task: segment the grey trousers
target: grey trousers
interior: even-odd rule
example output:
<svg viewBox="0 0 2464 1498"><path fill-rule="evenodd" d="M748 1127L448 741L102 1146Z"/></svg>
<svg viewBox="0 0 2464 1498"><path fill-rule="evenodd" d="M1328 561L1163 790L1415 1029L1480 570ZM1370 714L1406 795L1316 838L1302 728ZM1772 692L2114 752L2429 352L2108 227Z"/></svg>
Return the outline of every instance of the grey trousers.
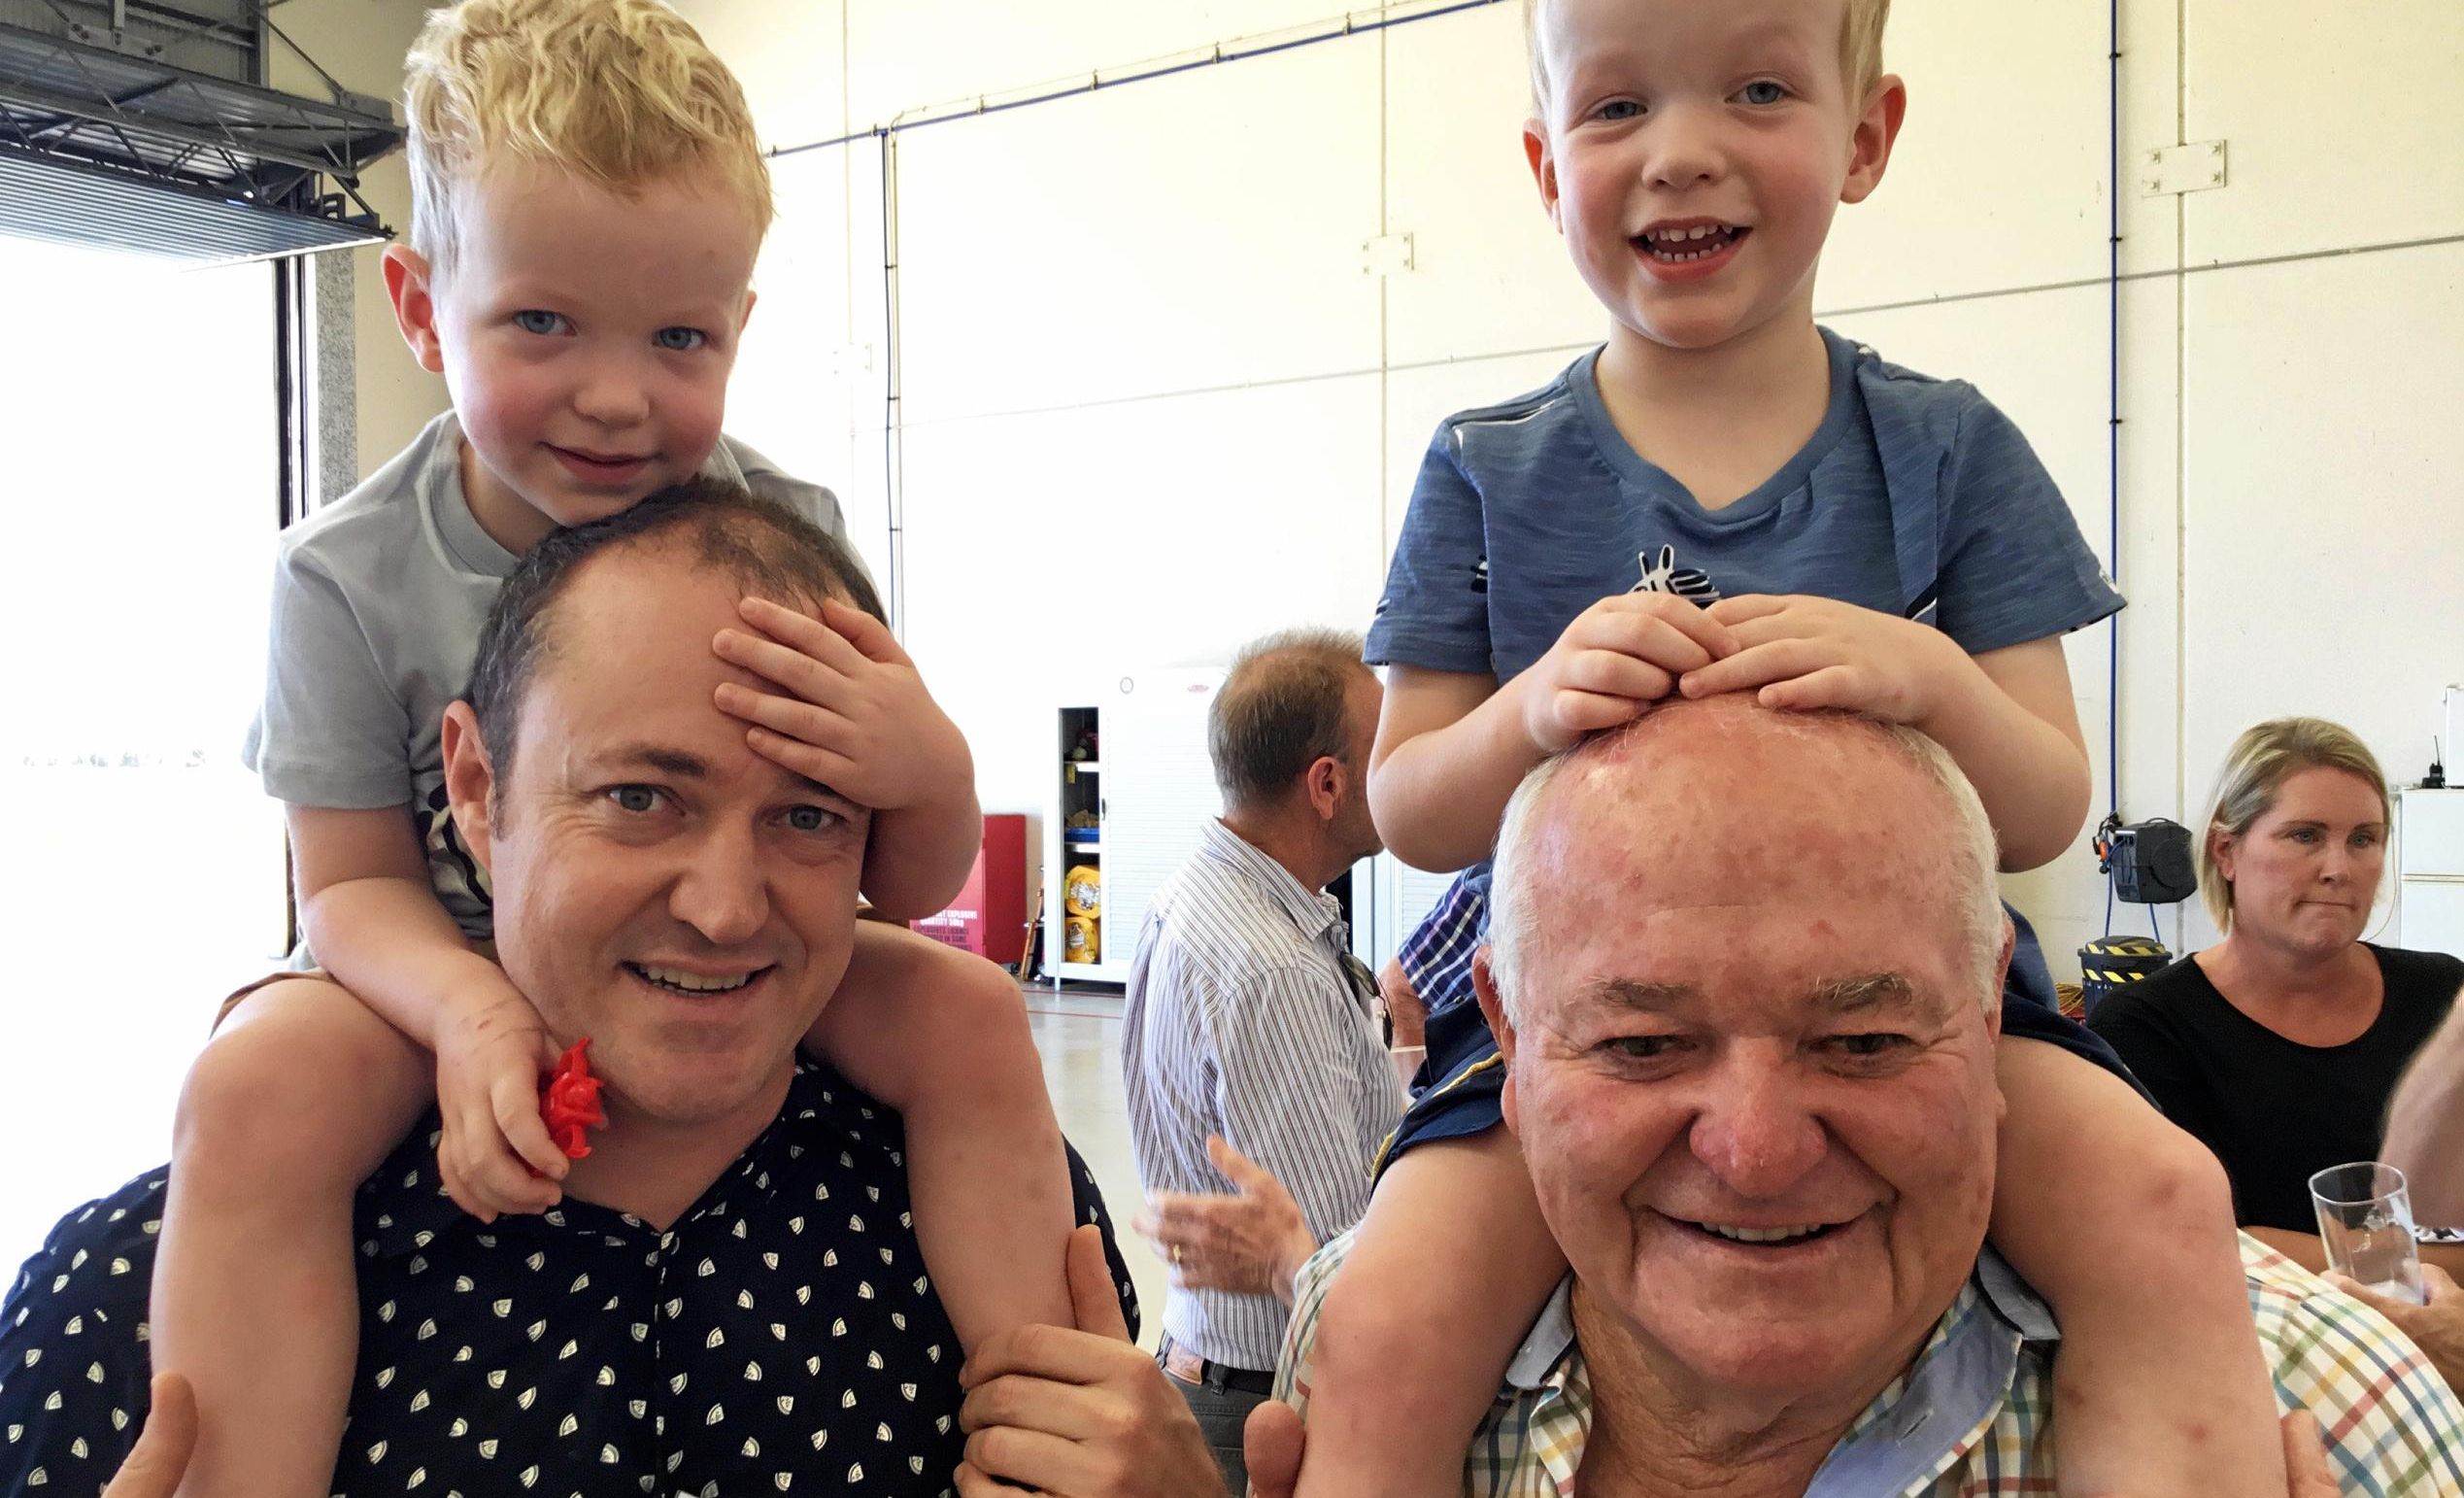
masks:
<svg viewBox="0 0 2464 1498"><path fill-rule="evenodd" d="M1247 1482L1242 1440L1244 1424L1251 1411L1266 1400L1267 1396L1186 1381L1166 1372L1165 1378L1189 1404L1232 1494L1245 1494Z"/></svg>

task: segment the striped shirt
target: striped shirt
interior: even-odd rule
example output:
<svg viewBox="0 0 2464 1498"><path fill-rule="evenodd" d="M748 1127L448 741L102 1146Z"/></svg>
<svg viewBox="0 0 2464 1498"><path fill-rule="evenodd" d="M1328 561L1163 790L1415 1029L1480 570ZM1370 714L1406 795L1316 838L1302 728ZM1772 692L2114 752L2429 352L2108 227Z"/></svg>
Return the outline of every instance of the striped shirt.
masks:
<svg viewBox="0 0 2464 1498"><path fill-rule="evenodd" d="M1806 1490L1806 1498L2040 1498L2056 1490L2058 1442L2053 1426L2053 1360L2060 1337L2043 1303L1989 1248L1908 1369L1872 1402L1836 1445ZM2242 1242L2248 1298L2281 1409L2307 1408L2326 1438L2330 1473L2347 1498L2449 1498L2464 1491L2464 1409L2415 1348L2382 1317L2246 1237ZM1465 1498L1572 1498L1593 1417L1595 1395L1572 1327L1570 1276L1534 1326L1466 1454ZM1310 1350L1324 1295L1349 1248L1348 1238L1328 1245L1304 1269L1276 1393L1307 1413Z"/></svg>
<svg viewBox="0 0 2464 1498"><path fill-rule="evenodd" d="M1234 1189L1205 1156L1207 1135L1217 1133L1286 1184L1321 1243L1353 1226L1367 1209L1372 1156L1401 1116L1402 1097L1368 1007L1368 992L1347 970L1348 935L1336 900L1308 890L1281 865L1217 822L1210 822L1193 858L1167 881L1150 908L1133 959L1124 1010L1123 1070L1132 1147L1144 1190L1221 1194ZM1171 1340L1210 1361L1249 1371L1271 1369L1283 1343L1287 1312L1278 1298L1174 1287L1167 1294L1162 1324Z"/></svg>

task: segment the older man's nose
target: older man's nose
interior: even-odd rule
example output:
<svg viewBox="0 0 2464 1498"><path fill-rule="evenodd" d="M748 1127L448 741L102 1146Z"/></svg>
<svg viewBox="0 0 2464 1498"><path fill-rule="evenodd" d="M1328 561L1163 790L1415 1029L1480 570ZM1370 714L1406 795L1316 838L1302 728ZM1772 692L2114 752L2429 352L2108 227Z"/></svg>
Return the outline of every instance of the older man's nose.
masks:
<svg viewBox="0 0 2464 1498"><path fill-rule="evenodd" d="M703 841L671 888L670 914L715 944L729 945L750 940L761 931L768 918L768 895L765 875L748 840L715 834Z"/></svg>
<svg viewBox="0 0 2464 1498"><path fill-rule="evenodd" d="M1799 1183L1822 1158L1828 1146L1824 1128L1781 1077L1734 1079L1698 1116L1690 1136L1693 1152L1724 1186L1745 1198L1778 1197Z"/></svg>

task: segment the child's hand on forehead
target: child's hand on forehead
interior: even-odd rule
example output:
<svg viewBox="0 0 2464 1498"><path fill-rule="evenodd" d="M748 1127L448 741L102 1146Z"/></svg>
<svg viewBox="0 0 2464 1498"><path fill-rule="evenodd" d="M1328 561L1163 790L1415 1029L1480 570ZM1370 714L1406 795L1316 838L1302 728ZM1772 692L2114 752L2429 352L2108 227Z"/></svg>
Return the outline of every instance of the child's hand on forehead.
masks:
<svg viewBox="0 0 2464 1498"><path fill-rule="evenodd" d="M1587 733L1634 720L1648 704L1673 693L1680 676L1712 665L1738 648L1726 624L1689 599L1664 593L1632 593L1604 598L1578 615L1541 659L1513 679L1512 689L1521 695L1525 732L1541 753L1557 753Z"/></svg>
<svg viewBox="0 0 2464 1498"><path fill-rule="evenodd" d="M1950 637L1932 627L1827 597L1797 596L1749 596L1723 599L1707 611L1736 640L1736 653L1685 673L1680 689L1689 699L1752 689L1763 706L1794 710L1841 709L1867 713L1922 729L1944 703L1961 674L1975 672L1973 662Z"/></svg>
<svg viewBox="0 0 2464 1498"><path fill-rule="evenodd" d="M729 682L717 687L718 708L748 723L747 741L757 753L874 811L894 811L946 797L953 784L972 781L972 760L961 732L931 698L913 664L885 625L860 609L834 599L825 603L818 618L759 597L746 597L738 610L749 629L720 630L713 647L720 657L777 685L779 693L764 693Z"/></svg>

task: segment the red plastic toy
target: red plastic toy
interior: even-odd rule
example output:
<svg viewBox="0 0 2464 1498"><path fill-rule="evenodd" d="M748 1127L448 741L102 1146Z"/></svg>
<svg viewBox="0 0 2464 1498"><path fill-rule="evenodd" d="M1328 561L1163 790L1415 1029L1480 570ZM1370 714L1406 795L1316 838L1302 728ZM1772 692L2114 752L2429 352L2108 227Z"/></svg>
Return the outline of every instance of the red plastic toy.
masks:
<svg viewBox="0 0 2464 1498"><path fill-rule="evenodd" d="M552 1140L568 1159L582 1159L591 1153L585 1131L606 1125L607 1117L597 1097L603 1082L591 1074L586 1055L590 1040L584 1037L562 1054L556 1069L542 1085L541 1115Z"/></svg>

